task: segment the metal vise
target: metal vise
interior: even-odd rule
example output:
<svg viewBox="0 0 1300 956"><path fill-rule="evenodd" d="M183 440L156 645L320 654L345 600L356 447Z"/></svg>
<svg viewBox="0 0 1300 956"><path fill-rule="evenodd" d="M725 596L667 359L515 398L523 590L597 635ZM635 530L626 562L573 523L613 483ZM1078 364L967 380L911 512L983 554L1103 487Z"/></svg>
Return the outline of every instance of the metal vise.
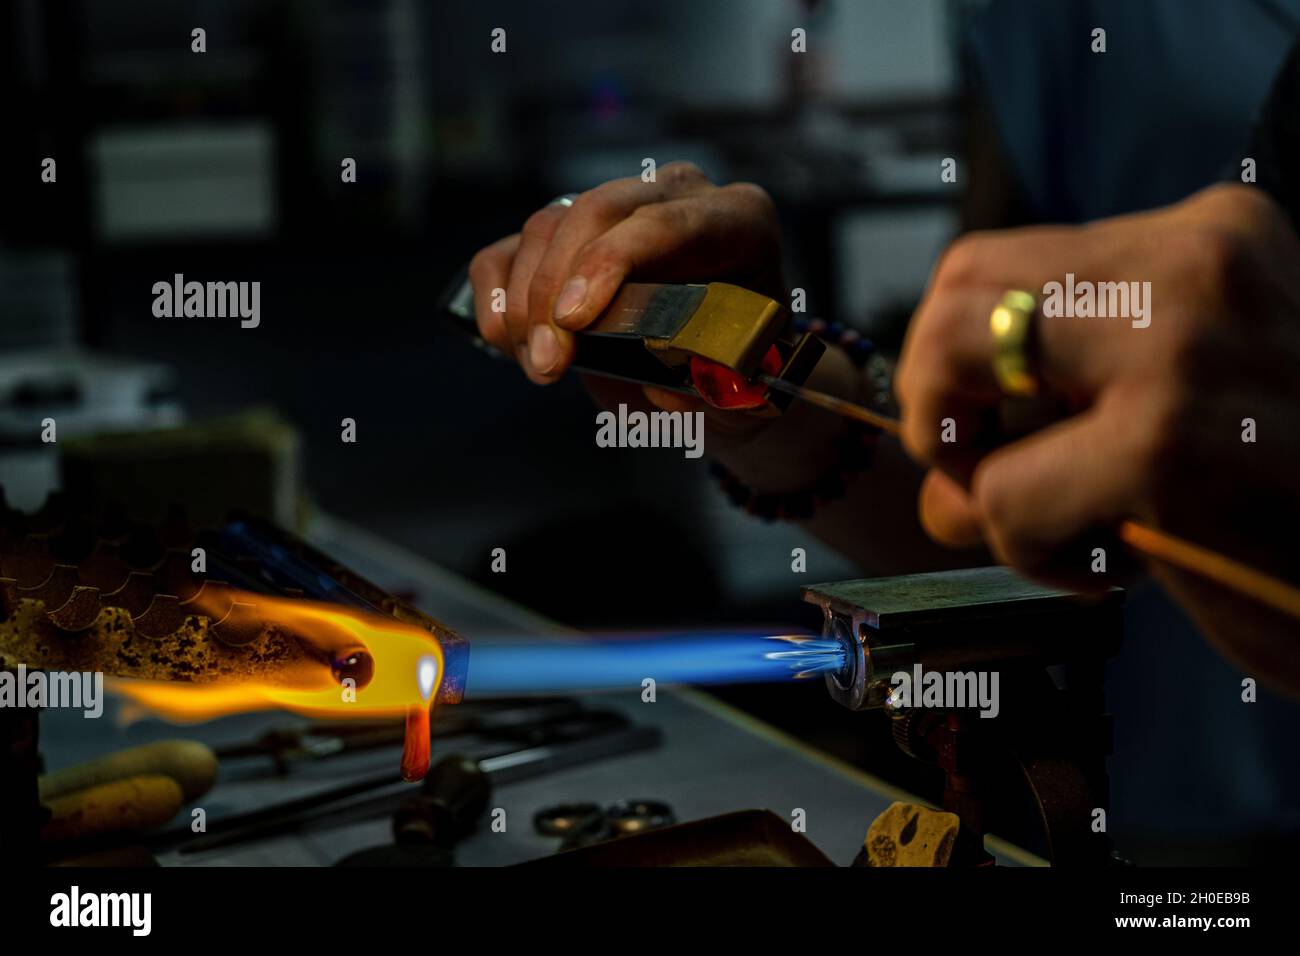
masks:
<svg viewBox="0 0 1300 956"><path fill-rule="evenodd" d="M1091 598L1027 581L1006 568L992 567L815 585L802 589L804 599L823 608L823 635L845 646L845 667L825 677L831 697L853 710L884 708L891 716L894 741L908 754L938 765L945 771L944 808L962 819L953 864L987 865L992 859L983 849L983 834L993 832L1035 844L1055 865L1102 865L1110 860L1110 847L1097 812L1107 810L1106 758L1111 748L1111 720L1104 710L1104 662L1117 652L1123 634L1123 590L1115 588ZM971 685L975 674L998 676L996 716L977 714L969 700L955 704L942 690ZM913 684L927 675L937 675L934 700ZM1025 833L1026 796L1037 820L1036 832Z"/></svg>

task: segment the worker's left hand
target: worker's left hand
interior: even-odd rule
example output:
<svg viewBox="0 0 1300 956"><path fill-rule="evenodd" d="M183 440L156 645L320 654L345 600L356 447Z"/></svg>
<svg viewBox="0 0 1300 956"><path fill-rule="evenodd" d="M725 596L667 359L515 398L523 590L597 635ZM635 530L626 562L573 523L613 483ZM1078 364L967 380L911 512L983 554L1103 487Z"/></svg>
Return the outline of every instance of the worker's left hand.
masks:
<svg viewBox="0 0 1300 956"><path fill-rule="evenodd" d="M1164 209L1073 227L1032 228L970 235L955 242L936 269L909 331L896 376L906 450L930 469L919 498L922 523L934 538L956 546L985 541L1000 560L1029 574L1084 590L1110 584L1124 553L1112 530L1123 518L1139 519L1285 578L1297 579L1296 539L1300 529L1300 246L1284 214L1261 192L1246 186L1219 186ZM993 344L988 318L1005 290L1028 290L1039 299L1033 355L1040 384L1067 409L1053 424L992 450L978 439L979 424L1005 400L992 373ZM1159 567L1157 572L1228 655L1300 690L1295 626L1194 576ZM1150 282L1146 328L1130 318L1044 316L1045 283L1065 283L1069 272L1076 283ZM1095 573L1097 548L1104 549L1109 575Z"/></svg>
<svg viewBox="0 0 1300 956"><path fill-rule="evenodd" d="M660 167L655 181L645 182L638 176L606 182L578 196L570 206L551 204L532 214L519 232L480 250L469 265L480 336L506 354L515 357L528 378L539 385L557 381L574 358L574 334L587 327L605 310L624 281L675 282L727 281L784 300L779 223L773 201L761 188L747 182L716 186L692 163L671 163ZM706 452L758 490L779 492L808 487L834 462L842 423L814 409L798 407L777 418L714 408L697 399L663 389L588 375L587 387L601 405L649 411L697 412L703 415L707 433ZM830 351L814 372L809 385L851 397L857 394L862 378L843 352ZM494 311L494 289L506 291L505 312Z"/></svg>

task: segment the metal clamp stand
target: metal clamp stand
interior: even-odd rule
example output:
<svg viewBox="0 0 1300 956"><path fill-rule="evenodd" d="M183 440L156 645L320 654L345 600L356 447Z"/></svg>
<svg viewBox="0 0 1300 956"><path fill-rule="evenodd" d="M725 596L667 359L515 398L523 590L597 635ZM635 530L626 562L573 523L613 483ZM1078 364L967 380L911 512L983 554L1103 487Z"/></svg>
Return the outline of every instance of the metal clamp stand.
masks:
<svg viewBox="0 0 1300 956"><path fill-rule="evenodd" d="M805 599L824 609L824 634L845 644L847 662L843 671L826 677L833 698L853 709L885 708L893 718L893 737L902 750L945 770L944 809L957 815L962 823L949 865L988 865L993 861L983 848L984 834L1021 835L1027 819L1037 821L1045 853L1055 866L1104 866L1111 854L1104 830L1094 827L1098 811L1106 811L1108 786L1105 761L1111 750L1111 720L1104 712L1104 662L1117 651L1122 635L1122 591L1116 588L1093 600L1028 582L1004 568L985 568L811 586L803 590ZM913 672L918 665L923 673L981 672L998 674L998 715L985 718L972 708L898 706L892 675Z"/></svg>

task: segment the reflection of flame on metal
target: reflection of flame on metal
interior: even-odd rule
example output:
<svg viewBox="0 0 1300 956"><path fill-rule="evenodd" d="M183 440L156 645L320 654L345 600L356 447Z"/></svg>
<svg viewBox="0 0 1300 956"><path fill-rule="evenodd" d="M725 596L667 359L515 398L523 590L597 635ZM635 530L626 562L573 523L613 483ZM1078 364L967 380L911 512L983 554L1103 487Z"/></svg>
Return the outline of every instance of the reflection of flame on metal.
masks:
<svg viewBox="0 0 1300 956"><path fill-rule="evenodd" d="M423 629L389 618L342 606L256 594L242 594L237 600L254 606L261 623L295 637L305 651L301 657L273 671L273 679L189 683L124 679L111 679L108 686L147 712L178 722L201 721L243 711L278 708L318 717L405 717L407 721L407 751L403 759L403 774L418 779L427 769L429 749L429 711L443 674L443 653L436 639ZM422 752L424 762L416 774Z"/></svg>
<svg viewBox="0 0 1300 956"><path fill-rule="evenodd" d="M780 635L768 638L794 645L794 649L766 652L765 659L786 662L796 679L803 679L824 673L838 671L845 666L845 649L839 642L818 637L799 635Z"/></svg>

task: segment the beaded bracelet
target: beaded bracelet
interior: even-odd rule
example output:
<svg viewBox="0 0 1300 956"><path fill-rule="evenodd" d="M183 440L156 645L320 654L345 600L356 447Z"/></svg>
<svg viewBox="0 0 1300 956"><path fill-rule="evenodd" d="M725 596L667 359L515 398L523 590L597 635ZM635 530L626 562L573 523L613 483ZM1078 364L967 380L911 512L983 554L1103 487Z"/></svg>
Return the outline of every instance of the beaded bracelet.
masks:
<svg viewBox="0 0 1300 956"><path fill-rule="evenodd" d="M829 323L819 318L810 319L796 316L794 320L795 330L801 334L807 332L843 349L857 367L862 368L875 352L874 342L857 331L837 322Z"/></svg>
<svg viewBox="0 0 1300 956"><path fill-rule="evenodd" d="M820 507L843 496L847 490L850 478L866 469L872 461L876 435L855 425L837 439L837 455L834 463L810 488L782 493L766 493L755 490L715 461L710 463L711 471L732 504L767 522L779 520L805 520L811 518Z"/></svg>

